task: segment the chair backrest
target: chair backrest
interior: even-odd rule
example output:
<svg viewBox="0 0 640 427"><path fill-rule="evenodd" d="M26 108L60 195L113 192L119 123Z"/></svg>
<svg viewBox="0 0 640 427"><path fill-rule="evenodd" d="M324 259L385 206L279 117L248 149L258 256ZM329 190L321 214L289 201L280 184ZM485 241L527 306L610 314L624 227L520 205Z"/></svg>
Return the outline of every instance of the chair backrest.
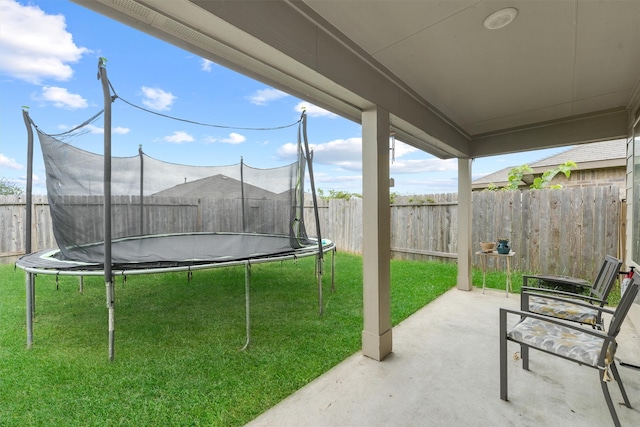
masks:
<svg viewBox="0 0 640 427"><path fill-rule="evenodd" d="M607 331L608 335L615 337L619 332L622 324L638 293L638 288L640 284L638 279L638 275L634 275L622 297L612 317L609 327Z"/></svg>
<svg viewBox="0 0 640 427"><path fill-rule="evenodd" d="M619 273L622 262L621 260L609 255L606 255L601 267L592 285L590 292L590 296L602 300L606 300L614 284Z"/></svg>

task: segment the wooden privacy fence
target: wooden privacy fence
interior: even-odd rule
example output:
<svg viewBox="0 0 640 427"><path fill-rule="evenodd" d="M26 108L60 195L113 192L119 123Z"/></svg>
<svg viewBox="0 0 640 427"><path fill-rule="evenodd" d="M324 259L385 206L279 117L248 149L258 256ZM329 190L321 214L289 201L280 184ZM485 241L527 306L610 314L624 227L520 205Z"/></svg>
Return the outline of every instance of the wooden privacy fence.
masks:
<svg viewBox="0 0 640 427"><path fill-rule="evenodd" d="M622 204L619 199L619 189L613 186L572 188L557 190L510 192L474 192L473 203L473 241L494 240L499 237L507 237L516 256L512 259L516 269L533 272L545 272L593 279L602 260L608 254L624 259L620 242Z"/></svg>
<svg viewBox="0 0 640 427"><path fill-rule="evenodd" d="M27 224L25 210L26 196L0 196L0 262L11 262L17 257L24 254L25 249L24 242ZM38 195L32 197L32 247L34 251L47 248L56 247L51 221L47 196Z"/></svg>
<svg viewBox="0 0 640 427"><path fill-rule="evenodd" d="M495 241L499 236L508 238L516 255L512 261L513 268L524 271L562 274L593 278L597 267L606 254L621 256L621 215L624 210L619 199L619 191L615 186L515 192L477 192L473 194L473 218L472 247L474 252L479 249L478 241ZM457 257L457 231L458 217L457 194L438 194L422 196L400 197L391 206L391 248L394 258L455 261ZM362 199L319 200L319 214L323 237L334 241L339 250L352 253L362 253ZM220 201L200 201L198 209L184 200L178 202L165 200L158 202L148 218L150 225L171 221L177 231L191 228L180 221L198 222L198 229L209 229L209 222L223 223L231 221L227 205L224 214L216 209ZM0 196L0 258L11 261L24 252L23 238L25 229L24 196ZM51 229L51 222L46 196L34 196L33 251L56 246ZM279 206L259 207L255 205L248 212L260 223L258 216L281 215ZM305 222L309 236L316 236L312 207L305 207ZM188 215L175 211L181 204L192 213ZM475 256L474 263L480 262Z"/></svg>
<svg viewBox="0 0 640 427"><path fill-rule="evenodd" d="M522 271L570 275L593 279L604 256L610 254L624 259L621 246L624 207L619 199L619 189L614 186L563 188L559 190L473 192L472 252L480 250L479 241L496 241L498 237L507 237L516 255L512 260L512 267ZM393 258L457 261L457 234L458 217L457 194L438 194L399 198L391 207L391 247ZM343 200L323 200L320 212L323 236L334 241L340 251L362 253L362 199ZM489 259L489 268L495 268L495 260ZM307 219L307 228L312 235L314 231ZM479 266L479 258L474 256L473 261Z"/></svg>

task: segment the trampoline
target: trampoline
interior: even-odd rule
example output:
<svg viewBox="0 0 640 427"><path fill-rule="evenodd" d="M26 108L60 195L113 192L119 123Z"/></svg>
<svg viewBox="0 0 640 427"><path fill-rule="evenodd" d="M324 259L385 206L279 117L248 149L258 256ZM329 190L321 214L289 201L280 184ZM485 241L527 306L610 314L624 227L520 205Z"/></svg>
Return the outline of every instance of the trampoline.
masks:
<svg viewBox="0 0 640 427"><path fill-rule="evenodd" d="M103 61L98 67L104 94L105 154L88 152L41 131L30 118L27 111L23 112L28 131L27 223L31 223L33 128L37 130L46 170L46 183L54 236L58 247L31 253L31 227L26 227L26 254L15 263L26 272L27 312L27 346L32 347L36 274L79 276L81 285L83 276L105 276L109 335L109 359L113 361L115 340L115 294L114 277L167 272L187 271L189 280L193 271L244 264L246 300L246 349L250 342L250 281L252 264L287 260L315 256L319 312L323 313L322 286L324 254L331 251L331 288L334 289L335 243L321 237L310 150L306 135L306 117L304 111L298 123L298 154L296 162L278 168L260 169L250 167L241 160L239 164L223 166L193 166L164 162L146 155L140 146L137 157L111 157L111 105L118 97L111 94ZM309 171L316 237L307 236L305 224L305 170Z"/></svg>

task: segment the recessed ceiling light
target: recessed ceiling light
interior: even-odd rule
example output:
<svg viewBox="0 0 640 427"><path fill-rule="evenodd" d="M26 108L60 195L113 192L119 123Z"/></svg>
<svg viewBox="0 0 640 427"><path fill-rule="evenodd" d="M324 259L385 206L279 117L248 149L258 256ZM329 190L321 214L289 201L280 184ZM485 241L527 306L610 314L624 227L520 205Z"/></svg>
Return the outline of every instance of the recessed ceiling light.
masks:
<svg viewBox="0 0 640 427"><path fill-rule="evenodd" d="M505 27L515 19L519 11L515 8L504 8L493 13L486 18L483 23L484 27L491 30L499 29Z"/></svg>

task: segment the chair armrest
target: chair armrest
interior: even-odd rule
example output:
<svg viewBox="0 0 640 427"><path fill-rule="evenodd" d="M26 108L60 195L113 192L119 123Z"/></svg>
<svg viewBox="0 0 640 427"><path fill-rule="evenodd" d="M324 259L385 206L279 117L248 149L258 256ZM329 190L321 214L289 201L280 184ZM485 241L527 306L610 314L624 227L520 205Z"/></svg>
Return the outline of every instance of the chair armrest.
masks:
<svg viewBox="0 0 640 427"><path fill-rule="evenodd" d="M556 283L569 286L573 286L580 287L584 289L590 288L594 285L581 278L569 276L564 276L548 275L540 274L538 275L523 275L523 285L527 287L528 280L533 279L539 282L542 281L549 283Z"/></svg>
<svg viewBox="0 0 640 427"><path fill-rule="evenodd" d="M569 292L563 291L544 288L524 286L521 289L521 293L526 292L530 292L532 291L537 293L542 292L546 294L550 294L579 299L591 302L595 302L607 305L608 301L606 300L600 299L588 296L588 295L577 294Z"/></svg>
<svg viewBox="0 0 640 427"><path fill-rule="evenodd" d="M521 320L528 318L532 318L564 327L603 339L607 342L613 341L615 337L610 336L605 332L596 329L584 327L577 324L546 316L535 313L517 310L502 308L500 308L500 325L502 331L503 325L506 332L506 319L508 314L519 316Z"/></svg>
<svg viewBox="0 0 640 427"><path fill-rule="evenodd" d="M570 300L559 296L543 293L525 291L521 293L521 297L523 304L522 310L527 310L528 306L529 296L534 296L553 300L558 301L585 307L596 310L601 314L603 313L612 314L615 312L613 310L603 307L593 305L588 302Z"/></svg>

